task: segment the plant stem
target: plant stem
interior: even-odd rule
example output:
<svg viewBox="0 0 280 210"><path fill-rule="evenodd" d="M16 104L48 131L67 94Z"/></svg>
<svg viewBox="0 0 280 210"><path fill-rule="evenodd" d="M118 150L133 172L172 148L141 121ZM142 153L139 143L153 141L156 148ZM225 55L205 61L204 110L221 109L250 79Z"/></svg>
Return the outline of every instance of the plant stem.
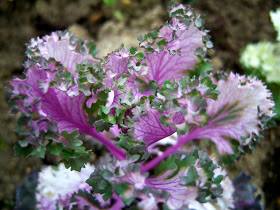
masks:
<svg viewBox="0 0 280 210"><path fill-rule="evenodd" d="M204 129L198 128L189 133L182 136L178 138L178 143L170 147L166 150L159 156L158 156L147 163L141 166L141 172L144 173L154 168L155 167L162 161L171 155L175 153L182 147L187 143L195 139L199 138L199 135L200 137L202 131L204 131Z"/></svg>
<svg viewBox="0 0 280 210"><path fill-rule="evenodd" d="M114 156L119 160L125 160L126 158L126 154L124 150L118 147L110 140L105 136L99 132L96 131L96 129L92 128L85 130L85 133L91 136L97 140L105 146L112 154Z"/></svg>

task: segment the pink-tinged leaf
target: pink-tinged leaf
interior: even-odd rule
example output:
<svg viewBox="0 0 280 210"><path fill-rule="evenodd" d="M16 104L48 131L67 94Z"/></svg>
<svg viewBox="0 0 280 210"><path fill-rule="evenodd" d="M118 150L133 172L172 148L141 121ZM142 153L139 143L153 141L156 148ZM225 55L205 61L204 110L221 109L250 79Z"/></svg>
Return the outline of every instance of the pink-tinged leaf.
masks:
<svg viewBox="0 0 280 210"><path fill-rule="evenodd" d="M95 128L89 125L87 118L83 109L84 100L84 96L82 95L71 97L64 92L53 88L49 88L49 83L53 75L49 72L35 66L27 70L26 79L15 79L11 82L13 97L20 95L24 97L17 100L18 109L29 114L36 111L41 117L41 121L47 119L53 121L57 125L59 132L65 131L70 132L77 130L83 134L91 136L106 146L109 151L119 159L124 159L125 155L124 151L115 146L112 142L103 135L97 132ZM38 128L46 130L43 126ZM33 126L37 126L34 123Z"/></svg>
<svg viewBox="0 0 280 210"><path fill-rule="evenodd" d="M203 36L206 34L192 24L190 26L179 29L173 30L174 26L172 25L167 25L162 28L160 32L160 37L166 39L167 39L168 43L165 49L158 52L156 50L155 52L146 54L146 60L148 68L147 80L155 80L160 86L167 80L175 80L183 76L187 70L193 69L197 61L197 57L196 52L199 48L203 47ZM176 34L174 39L169 36L171 32ZM175 18L170 22L175 22L176 20Z"/></svg>
<svg viewBox="0 0 280 210"><path fill-rule="evenodd" d="M83 108L82 108L84 100L84 96L82 95L77 96L73 97L69 97L68 95L61 91L53 89L54 88L49 88L48 92L43 96L41 103L42 111L49 117L57 123L58 128L60 132L64 131L71 132L78 129L83 132L83 131L87 130L89 126L87 122L85 114Z"/></svg>
<svg viewBox="0 0 280 210"><path fill-rule="evenodd" d="M144 173L152 169L158 165L162 161L175 153L179 150L187 143L194 140L199 138L200 133L204 131L204 129L198 128L196 129L195 129L191 132L178 138L177 143L174 145L167 148L162 154L158 156L146 163L141 166L141 172Z"/></svg>
<svg viewBox="0 0 280 210"><path fill-rule="evenodd" d="M40 106L38 106L38 101L42 95L46 90L48 88L51 75L47 72L43 70L36 66L33 66L27 70L25 79L21 79L17 78L13 79L10 83L12 90L12 94L11 99L16 98L16 99L17 108L22 112L29 115L33 112L40 112ZM16 97L18 96L22 96L23 97L19 98Z"/></svg>
<svg viewBox="0 0 280 210"><path fill-rule="evenodd" d="M141 116L135 124L134 127L134 134L137 140L143 140L147 146L149 146L154 143L171 135L175 132L176 132L176 128L170 126L166 126L164 125L160 122L160 118L161 114L158 111L151 109L146 113L146 115Z"/></svg>
<svg viewBox="0 0 280 210"><path fill-rule="evenodd" d="M95 128L90 126L87 120L87 117L83 109L83 105L85 98L81 95L73 97L68 96L67 94L61 91L53 89L54 88L49 88L48 92L43 96L41 100L41 104L42 110L46 117L56 123L58 128L60 132L64 131L71 132L77 129L80 133L91 136L102 143L108 150L120 160L125 159L125 152L117 147L108 139L102 134L97 132Z"/></svg>
<svg viewBox="0 0 280 210"><path fill-rule="evenodd" d="M83 54L76 51L75 48L76 46L72 44L70 39L74 37L72 35L68 33L62 34L55 32L54 31L51 35L47 36L45 36L41 39L33 40L33 42L31 42L31 47L38 47L41 56L48 60L49 59L51 58L55 60L61 64L70 72L75 76L77 74L76 69L77 64L86 63L92 63L96 62L96 60L88 54Z"/></svg>
<svg viewBox="0 0 280 210"><path fill-rule="evenodd" d="M184 123L185 119L184 114L181 112L177 112L173 115L172 120L172 122L177 125L180 124Z"/></svg>
<svg viewBox="0 0 280 210"><path fill-rule="evenodd" d="M160 155L142 166L141 171L145 172L153 168L166 158L175 153L185 145L185 144L194 140L209 139L213 141L217 146L218 150L222 153L232 153L232 149L227 139L234 139L239 141L241 145L246 145L250 143L250 138L255 134L259 134L261 126L260 116L265 116L272 117L274 104L271 98L271 93L261 81L256 79L235 74L230 74L227 80L220 80L217 84L219 92L220 92L217 100L209 100L208 103L207 112L210 118L207 124L203 127L194 129L188 133L179 137L177 143L173 146L170 147ZM248 137L248 141L242 141L241 137Z"/></svg>
<svg viewBox="0 0 280 210"><path fill-rule="evenodd" d="M153 188L153 189L167 192L169 195L167 200L167 204L170 208L175 209L180 209L183 205L188 203L196 199L197 195L197 189L195 188L189 187L182 185L181 172L180 172L175 176L168 178L173 174L171 173L175 171L168 171L163 174L157 177L153 177L147 178L145 182L147 187Z"/></svg>
<svg viewBox="0 0 280 210"><path fill-rule="evenodd" d="M27 70L25 79L22 79L16 78L11 81L11 85L13 89L12 91L14 95L22 95L26 97L30 102L41 96L42 92L43 94L43 89L41 88L40 87L42 83L46 82L47 78L48 79L46 71L42 70L35 66Z"/></svg>
<svg viewBox="0 0 280 210"><path fill-rule="evenodd" d="M113 73L113 76L119 76L123 73L127 72L128 70L128 66L129 54L126 49L119 49L121 50L112 53L107 56L105 68L106 68L106 71L109 71Z"/></svg>
<svg viewBox="0 0 280 210"><path fill-rule="evenodd" d="M222 138L221 139L218 135L217 137L211 136L211 140L216 144L218 151L222 154L232 154L233 152L233 150L231 146L230 142Z"/></svg>
<svg viewBox="0 0 280 210"><path fill-rule="evenodd" d="M48 124L49 124L47 120L45 119L39 119L41 120L32 121L31 125L32 129L32 130L34 133L37 138L41 133L46 133L48 130Z"/></svg>
<svg viewBox="0 0 280 210"><path fill-rule="evenodd" d="M226 80L220 80L217 85L220 93L217 100L212 100L208 102L207 112L210 118L207 128L207 131L202 137L211 139L218 147L219 151L228 153L231 152L230 147L226 142L228 138L239 140L242 145L250 143L248 142L241 142L242 137L250 137L254 134L259 134L260 128L260 116L264 115L271 117L273 116L273 108L274 104L271 98L271 93L262 82L253 78L249 78L235 74L230 74Z"/></svg>
<svg viewBox="0 0 280 210"><path fill-rule="evenodd" d="M183 171L181 171L174 176L172 176L175 172L170 170L158 176L154 177L148 177L138 172L132 172L127 174L121 178L121 180L134 186L135 190L139 190L139 191L147 189L155 190L164 192L168 193L167 202L168 206L173 209L180 209L183 205L188 203L194 200L197 196L197 189L192 187L182 185L182 179ZM154 194L157 202L163 201L161 196L157 196L157 194ZM140 196L144 198L147 196Z"/></svg>
<svg viewBox="0 0 280 210"><path fill-rule="evenodd" d="M169 208L174 209L178 209L182 208L182 206L189 203L190 202L195 200L197 196L197 189L193 187L190 187L184 186L180 184L182 181L180 177L176 176L169 179L162 179L162 180L158 178L149 178L147 181L147 185L154 188L158 190L162 190L169 193L169 196L167 200L167 204Z"/></svg>

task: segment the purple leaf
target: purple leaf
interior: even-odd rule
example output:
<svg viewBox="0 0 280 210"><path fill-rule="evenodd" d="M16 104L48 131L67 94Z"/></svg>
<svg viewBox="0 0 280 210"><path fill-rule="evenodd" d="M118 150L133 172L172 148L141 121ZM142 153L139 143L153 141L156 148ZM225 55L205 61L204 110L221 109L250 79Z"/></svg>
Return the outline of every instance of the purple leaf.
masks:
<svg viewBox="0 0 280 210"><path fill-rule="evenodd" d="M207 112L210 118L205 132L201 136L201 138L209 138L216 144L219 151L223 153L231 153L232 151L228 142L229 138L237 140L244 145L249 143L251 141L245 142L240 141L242 137L250 137L255 134L259 134L260 128L260 116L264 115L270 117L274 116L272 111L274 104L271 98L271 93L262 82L253 78L241 76L231 73L226 80L220 80L217 85L218 87L219 95L217 100L209 100L208 105Z"/></svg>
<svg viewBox="0 0 280 210"><path fill-rule="evenodd" d="M82 132L88 132L89 128L86 118L85 114L82 107L84 100L84 96L81 95L73 97L69 97L68 95L61 91L53 89L54 88L49 88L48 92L42 97L41 104L42 110L46 115L46 116L50 118L57 123L58 128L60 132L64 131L71 132L77 129Z"/></svg>
<svg viewBox="0 0 280 210"><path fill-rule="evenodd" d="M11 85L13 89L12 91L14 95L22 95L26 97L26 100L28 104L30 104L41 96L43 92L43 88L40 88L41 84L47 80L48 79L46 71L43 70L35 66L27 70L25 79L22 79L16 78L11 81Z"/></svg>
<svg viewBox="0 0 280 210"><path fill-rule="evenodd" d="M174 80L179 78L184 75L187 70L193 69L197 61L197 57L196 53L197 49L203 47L203 37L205 33L197 28L193 24L187 27L173 31L174 25L167 25L162 28L160 32L160 37L166 39L168 43L165 49L161 51L151 53L146 55L146 59L148 67L148 72L147 79L157 81L160 86L167 80ZM171 38L170 33L173 33L174 31L176 35L175 38ZM171 22L175 23L176 19L173 19ZM174 51L174 54L170 53Z"/></svg>
<svg viewBox="0 0 280 210"><path fill-rule="evenodd" d="M203 127L199 127L194 129L188 133L179 137L177 142L174 146L170 147L159 156L142 166L142 172L148 171L157 165L166 158L175 153L187 143L194 140L205 139L210 139L216 144L219 151L223 153L232 153L232 149L227 139L234 139L239 141L241 145L246 145L250 143L250 137L259 133L261 123L260 116L266 116L271 117L274 115L272 111L274 104L271 98L271 93L261 81L253 78L241 76L234 74L230 74L227 80L220 80L217 85L220 93L217 100L212 100L208 101L207 112L210 118L207 124ZM248 141L242 141L241 137L248 137Z"/></svg>
<svg viewBox="0 0 280 210"><path fill-rule="evenodd" d="M161 115L158 111L151 109L146 113L146 115L141 116L135 124L134 127L134 134L137 140L142 140L147 144L145 145L149 146L154 143L171 135L175 132L176 132L176 129L172 127L163 125L160 121L160 117Z"/></svg>
<svg viewBox="0 0 280 210"><path fill-rule="evenodd" d="M158 177L152 178L147 178L146 181L146 185L154 189L161 190L162 190L169 193L169 196L167 200L167 204L170 208L174 209L178 209L182 208L183 205L195 200L197 196L197 189L193 187L189 187L181 185L182 181L181 177L179 172L175 177L169 178L172 173L169 171L162 175Z"/></svg>
<svg viewBox="0 0 280 210"><path fill-rule="evenodd" d="M179 209L185 204L194 200L197 196L197 189L195 188L182 185L182 174L183 176L182 170L173 177L174 171L169 170L171 171L167 171L160 175L155 177L145 177L144 175L137 172L129 173L122 177L123 181L127 182L134 186L135 189L138 190L148 189L162 191L168 193L168 196L166 201L169 207L172 207L172 209ZM161 201L161 198L154 194L156 201ZM144 197L146 196L141 196Z"/></svg>
<svg viewBox="0 0 280 210"><path fill-rule="evenodd" d="M50 35L45 36L41 39L39 38L31 40L30 49L38 48L40 54L39 55L47 60L51 58L58 62L65 67L67 71L71 72L73 76L77 76L76 68L77 64L86 63L94 63L97 61L92 56L87 53L81 53L76 50L77 43L71 43L71 39L76 40L74 39L78 39L71 34L67 33L58 32L54 32Z"/></svg>
<svg viewBox="0 0 280 210"><path fill-rule="evenodd" d="M126 49L119 49L121 50L112 53L108 55L105 67L107 71L113 72L112 73L117 75L117 77L124 73L128 71L128 66L129 54Z"/></svg>
<svg viewBox="0 0 280 210"><path fill-rule="evenodd" d="M103 135L101 133L97 132L95 128L90 126L87 120L87 118L83 109L84 98L85 97L81 95L73 97L68 96L67 94L61 91L53 89L54 88L49 88L48 92L43 96L41 100L41 104L42 110L46 116L46 117L50 119L56 123L60 132L64 131L71 132L77 129L80 133L91 136L102 143L109 151L119 159L125 159L125 155L124 151L115 146L112 142Z"/></svg>
<svg viewBox="0 0 280 210"><path fill-rule="evenodd" d="M37 103L46 90L49 85L49 78L51 77L50 73L43 70L36 66L33 66L27 70L25 79L21 79L17 78L13 79L10 84L11 84L12 90L12 94L11 99L15 98L16 100L17 109L21 111L21 112L25 114L30 115L34 112L41 112L40 106ZM17 97L19 96L24 96L22 97Z"/></svg>

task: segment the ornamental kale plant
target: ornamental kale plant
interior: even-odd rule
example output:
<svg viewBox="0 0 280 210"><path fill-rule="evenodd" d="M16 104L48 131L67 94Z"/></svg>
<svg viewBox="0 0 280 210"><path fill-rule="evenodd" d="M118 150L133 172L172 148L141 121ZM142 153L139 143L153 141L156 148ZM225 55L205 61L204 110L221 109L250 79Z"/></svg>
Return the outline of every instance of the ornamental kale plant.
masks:
<svg viewBox="0 0 280 210"><path fill-rule="evenodd" d="M168 21L161 27L139 38L139 48L121 48L104 58L97 58L95 43L79 40L68 32L55 32L42 38L31 39L26 52L27 59L24 65L26 70L24 78L16 78L11 81L11 104L18 117L17 131L23 139L16 145L16 153L42 157L46 155L56 157L61 163L58 168L44 168L39 175L36 191L37 209L43 209L179 209L234 209L234 187L224 168L227 163L232 162L239 156L255 146L261 132L273 116L273 103L270 92L260 80L232 73L228 74L214 73L207 57L207 49L213 47L207 32L203 27L201 17L183 5L175 5L170 9ZM92 154L95 154L94 166L89 164Z"/></svg>

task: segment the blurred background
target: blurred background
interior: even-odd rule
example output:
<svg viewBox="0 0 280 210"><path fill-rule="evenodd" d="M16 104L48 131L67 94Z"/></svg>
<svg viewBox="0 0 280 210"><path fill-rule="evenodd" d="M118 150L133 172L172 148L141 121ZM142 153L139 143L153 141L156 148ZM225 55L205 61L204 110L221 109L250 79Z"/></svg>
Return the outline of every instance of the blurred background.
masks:
<svg viewBox="0 0 280 210"><path fill-rule="evenodd" d="M33 37L41 36L56 30L68 29L78 36L84 38L93 39L97 43L99 56L104 56L109 52L120 47L123 42L127 46L137 46L137 37L155 27L159 26L166 18L168 1L160 0L38 0L0 0L0 209L13 209L16 196L16 190L26 175L39 169L42 161L30 158L15 157L13 149L13 143L21 138L14 133L16 123L14 118L10 113L6 102L5 87L8 81L15 75L21 74L23 70L22 66L24 59L25 44ZM239 63L240 54L246 44L265 40L269 41L275 39L276 35L269 18L269 11L274 10L280 7L280 2L276 0L184 0L180 2L188 3L204 17L206 28L210 30L210 34L214 43L214 50L210 52L214 67L222 71L232 71L243 73L243 69ZM266 204L266 209L271 210L280 209L280 182L279 178L280 168L280 126L276 126L265 133L263 140L254 152L241 158L236 166L229 168L233 177L242 170L252 176L253 180Z"/></svg>

